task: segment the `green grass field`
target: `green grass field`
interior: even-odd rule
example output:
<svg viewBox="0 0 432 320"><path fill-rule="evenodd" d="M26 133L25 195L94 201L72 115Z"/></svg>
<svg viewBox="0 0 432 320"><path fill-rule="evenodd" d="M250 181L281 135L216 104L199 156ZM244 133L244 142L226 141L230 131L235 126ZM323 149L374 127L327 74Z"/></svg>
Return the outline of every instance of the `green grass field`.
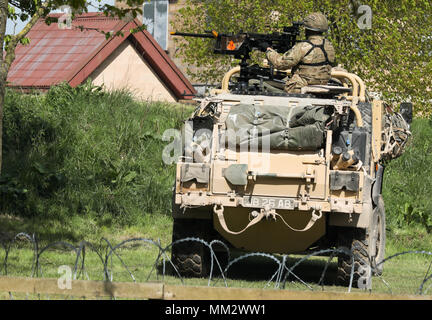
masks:
<svg viewBox="0 0 432 320"><path fill-rule="evenodd" d="M179 278L174 276L168 260L165 260L165 272L162 258L156 266L155 264L159 251L156 246L144 241L132 241L115 250L108 260L107 265L112 281L163 281L168 284L200 285L205 286L209 284L208 279L183 279L183 283ZM383 276L373 278L372 287L372 292L377 293L406 294L416 294L426 274L430 273L431 255L411 253L394 258L385 263ZM76 263L76 252L62 245L49 248L40 255L38 271L34 269L34 252L31 244L23 240L13 245L9 252L7 263L7 276L34 276L52 278L60 277L59 267L66 265L73 269ZM225 281L219 274L210 281L210 286L222 286L246 288L252 288L275 289L276 284L275 280L268 282L280 266L268 258L252 257L234 264L229 270ZM333 285L333 281L336 270L336 259L330 264L326 273L323 287L318 283L327 262L328 257L315 257L305 261L293 271L306 285L292 277L288 278L285 289L290 290L323 290L341 292L346 292L347 288ZM84 268L81 268L82 259L78 261L77 279L90 280L105 280L104 260L109 248L104 241L94 241L91 246L86 246ZM287 260L287 267L291 267L300 260L302 256L290 255ZM164 247L170 243L169 239L157 239L159 232L152 238ZM387 247L388 256L399 253L390 241ZM424 287L423 294L432 295L429 280ZM113 247L121 243L119 239L110 241ZM0 262L4 259L5 251L0 250ZM6 273L5 266L1 266L2 275ZM358 292L363 290L353 288L351 292ZM45 248L41 245L39 253ZM71 243L78 247L79 243ZM166 258L170 257L169 250ZM165 226L168 230L169 223Z"/></svg>
<svg viewBox="0 0 432 320"><path fill-rule="evenodd" d="M77 247L83 239L98 247L101 253L106 251L105 237L114 245L131 238L146 238L160 241L163 248L171 243L171 189L174 177L174 166L162 162L162 150L169 142L162 139L164 131L171 128L178 129L193 109L189 106L135 101L125 92L105 93L88 84L74 89L62 84L43 95L26 95L7 91L4 121L4 162L0 185L0 239L7 239L21 232L36 234L41 248L54 241L65 241ZM387 210L387 256L409 250L432 251L431 216L432 207L430 198L432 182L432 128L428 119L416 119L412 127L414 138L405 155L387 165L383 194ZM373 279L373 291L412 294L416 292L431 263L431 257L424 254L407 254L391 260L385 264L384 276ZM274 283L266 284L278 266L273 262L256 260L236 264L228 275L228 286L243 287L274 288ZM147 245L132 243L117 251L137 281L146 281L159 251ZM26 241L19 241L11 250L7 260L7 274L17 276L32 276L33 251ZM57 278L59 265L75 265L75 253L52 248L41 254L42 276ZM319 290L318 281L327 258L314 258L298 267L299 277L310 280L310 286ZM85 270L90 280L103 280L103 266L95 252L86 250ZM133 281L130 275L117 256L113 256L113 281ZM287 289L300 290L307 289L303 284L289 279ZM5 251L0 246L0 274L5 275ZM186 279L185 284L207 285L207 279ZM168 283L181 283L178 278L166 274L163 280ZM162 272L152 271L149 280L162 280ZM342 291L347 289L333 286L329 279L324 289ZM218 277L211 285L224 286L224 280ZM292 265L301 258L290 256L288 265ZM330 274L336 270L334 262L329 269ZM86 279L86 274L81 274L80 279Z"/></svg>

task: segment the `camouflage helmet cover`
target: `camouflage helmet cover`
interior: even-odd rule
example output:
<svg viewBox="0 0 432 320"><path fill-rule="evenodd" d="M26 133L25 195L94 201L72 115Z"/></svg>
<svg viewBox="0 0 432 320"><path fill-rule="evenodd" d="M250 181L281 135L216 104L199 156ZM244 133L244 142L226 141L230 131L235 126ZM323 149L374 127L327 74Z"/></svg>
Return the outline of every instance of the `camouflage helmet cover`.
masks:
<svg viewBox="0 0 432 320"><path fill-rule="evenodd" d="M310 14L304 19L303 24L306 29L313 31L322 32L326 32L328 29L328 23L327 19L325 15L319 12L315 12Z"/></svg>

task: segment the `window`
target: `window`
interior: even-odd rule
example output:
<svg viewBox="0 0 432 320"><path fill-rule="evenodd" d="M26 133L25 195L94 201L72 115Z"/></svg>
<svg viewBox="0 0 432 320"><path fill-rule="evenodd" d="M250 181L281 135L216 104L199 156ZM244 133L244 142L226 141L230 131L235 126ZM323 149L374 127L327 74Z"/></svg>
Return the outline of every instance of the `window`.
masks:
<svg viewBox="0 0 432 320"><path fill-rule="evenodd" d="M169 0L152 0L144 3L143 12L143 24L147 26L147 31L152 34L155 39L162 48L162 49L167 50L168 46L168 12Z"/></svg>

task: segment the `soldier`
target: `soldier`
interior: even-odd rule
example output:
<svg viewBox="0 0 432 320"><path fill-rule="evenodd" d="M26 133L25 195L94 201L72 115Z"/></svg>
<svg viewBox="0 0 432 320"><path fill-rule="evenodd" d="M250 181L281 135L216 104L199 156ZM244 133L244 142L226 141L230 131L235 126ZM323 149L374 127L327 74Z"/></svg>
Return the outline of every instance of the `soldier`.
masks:
<svg viewBox="0 0 432 320"><path fill-rule="evenodd" d="M330 41L326 39L323 34L328 30L328 22L326 17L321 13L312 13L305 18L303 22L306 32L306 36L307 40L299 42L291 49L281 56L281 55L264 43L266 55L270 63L276 68L280 70L286 70L291 69L291 77L286 82L284 90L289 93L300 93L302 87L309 85L315 85L317 84L326 85L330 77L332 66L335 66L335 51Z"/></svg>

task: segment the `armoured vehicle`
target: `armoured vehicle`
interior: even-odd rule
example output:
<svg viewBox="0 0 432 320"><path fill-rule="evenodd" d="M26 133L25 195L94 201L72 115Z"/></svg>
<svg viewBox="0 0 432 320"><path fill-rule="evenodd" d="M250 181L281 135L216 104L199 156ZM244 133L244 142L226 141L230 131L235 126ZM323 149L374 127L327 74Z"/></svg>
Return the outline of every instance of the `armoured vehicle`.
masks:
<svg viewBox="0 0 432 320"><path fill-rule="evenodd" d="M329 84L303 87L301 94L288 94L276 87L281 84L279 71L269 70L272 77L263 77L262 70L253 74L241 65L226 73L220 88L201 100L194 113L185 123L182 139L183 152L177 163L173 200L173 237L172 260L181 275L203 277L208 275L212 257L207 245L198 241L177 241L191 236L209 242L218 238L231 247L243 251L282 254L305 254L314 250L346 247L352 254L339 253L337 278L340 284L347 285L354 269L354 287L364 274L366 265L375 274L381 274L386 242L385 209L381 193L385 162L402 154L409 134L409 116L412 106L408 103L402 104L403 114L393 111L390 105L369 95L362 79L354 74L334 68Z"/></svg>

